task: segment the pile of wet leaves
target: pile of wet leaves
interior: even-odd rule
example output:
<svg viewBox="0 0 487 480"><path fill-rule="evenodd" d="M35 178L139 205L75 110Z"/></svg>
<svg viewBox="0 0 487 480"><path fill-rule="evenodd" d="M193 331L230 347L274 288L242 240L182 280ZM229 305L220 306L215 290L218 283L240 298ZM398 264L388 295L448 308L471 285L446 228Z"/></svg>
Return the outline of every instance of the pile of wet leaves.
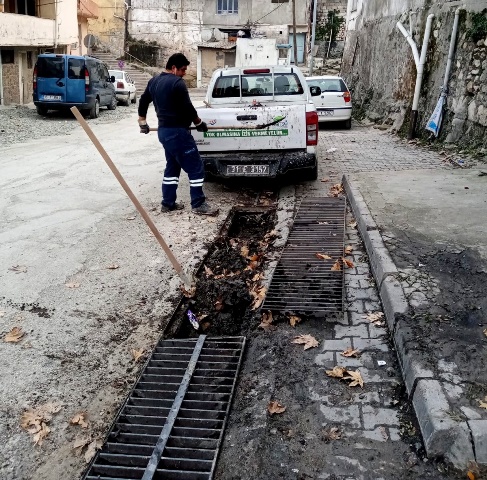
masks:
<svg viewBox="0 0 487 480"><path fill-rule="evenodd" d="M183 338L197 335L202 333L217 336L247 334L256 328L260 321L259 309L265 297L266 288L262 283L267 255L273 250L272 243L276 236L274 229L275 219L275 209L256 212L235 212L226 233L221 235L213 244L198 274L195 294L190 298L186 298L176 313L180 327L178 336Z"/></svg>

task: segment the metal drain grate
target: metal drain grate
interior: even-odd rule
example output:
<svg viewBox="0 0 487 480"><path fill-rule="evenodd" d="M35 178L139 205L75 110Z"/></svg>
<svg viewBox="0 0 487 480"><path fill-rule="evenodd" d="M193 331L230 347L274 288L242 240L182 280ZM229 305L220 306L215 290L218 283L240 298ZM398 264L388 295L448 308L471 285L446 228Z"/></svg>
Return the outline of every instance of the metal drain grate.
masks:
<svg viewBox="0 0 487 480"><path fill-rule="evenodd" d="M232 398L245 344L245 337L232 337L210 338L202 334L199 338L163 340L159 343L135 387L119 413L104 445L97 454L83 479L87 480L155 479L174 480L208 480L212 478Z"/></svg>
<svg viewBox="0 0 487 480"><path fill-rule="evenodd" d="M263 308L277 311L316 314L331 312L343 311L343 266L341 271L331 271L332 266L344 253L344 243L346 202L345 198L316 197L303 200L297 214L285 248L273 275ZM316 253L328 254L332 260L324 260L316 257Z"/></svg>

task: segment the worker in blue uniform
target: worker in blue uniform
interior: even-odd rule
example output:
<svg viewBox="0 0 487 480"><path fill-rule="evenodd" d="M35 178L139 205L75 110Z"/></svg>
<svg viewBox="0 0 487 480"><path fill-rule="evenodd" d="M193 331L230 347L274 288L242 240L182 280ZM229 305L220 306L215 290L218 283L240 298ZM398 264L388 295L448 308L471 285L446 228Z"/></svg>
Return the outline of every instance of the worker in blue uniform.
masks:
<svg viewBox="0 0 487 480"><path fill-rule="evenodd" d="M140 98L138 110L140 132L146 134L150 131L146 118L148 107L153 102L158 118L158 137L165 150L166 164L162 185L162 205L161 209L163 213L183 209L184 205L176 201L181 168L188 174L190 186L191 207L194 214L207 215L218 215L218 209L211 207L206 200L203 190L204 174L204 167L195 142L189 128L192 122L200 133L208 130L207 124L200 119L190 99L186 85L183 79L190 61L181 53L177 53L170 56L167 62L165 71L150 80L144 92Z"/></svg>

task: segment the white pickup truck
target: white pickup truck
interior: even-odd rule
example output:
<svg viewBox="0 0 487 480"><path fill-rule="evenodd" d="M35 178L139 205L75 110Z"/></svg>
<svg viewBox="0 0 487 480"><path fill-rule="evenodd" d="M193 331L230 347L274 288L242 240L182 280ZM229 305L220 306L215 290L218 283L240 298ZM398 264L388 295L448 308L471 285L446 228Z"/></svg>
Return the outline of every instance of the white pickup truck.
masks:
<svg viewBox="0 0 487 480"><path fill-rule="evenodd" d="M215 177L274 177L288 173L294 174L299 171L303 178L316 180L317 174L316 148L318 139L318 116L311 97L321 94L319 87L309 88L301 71L297 67L285 66L230 68L218 69L213 73L205 100L206 107L198 108L198 115L210 126L207 133L193 132L206 172Z"/></svg>

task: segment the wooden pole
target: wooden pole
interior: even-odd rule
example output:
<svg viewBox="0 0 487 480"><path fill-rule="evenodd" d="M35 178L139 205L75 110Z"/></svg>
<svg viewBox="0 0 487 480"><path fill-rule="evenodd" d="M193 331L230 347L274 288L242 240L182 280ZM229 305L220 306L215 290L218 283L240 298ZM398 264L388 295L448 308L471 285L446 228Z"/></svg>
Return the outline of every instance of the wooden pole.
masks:
<svg viewBox="0 0 487 480"><path fill-rule="evenodd" d="M293 45L294 61L294 65L298 66L297 48L297 44L296 23L296 10L295 1L297 0L292 0L292 10L293 30Z"/></svg>
<svg viewBox="0 0 487 480"><path fill-rule="evenodd" d="M140 203L101 144L77 108L72 106L71 111L103 158L114 175L133 203L138 211L149 227L163 249L174 268L188 289L192 287L192 282L183 270L180 264L168 246L152 220L146 211Z"/></svg>

